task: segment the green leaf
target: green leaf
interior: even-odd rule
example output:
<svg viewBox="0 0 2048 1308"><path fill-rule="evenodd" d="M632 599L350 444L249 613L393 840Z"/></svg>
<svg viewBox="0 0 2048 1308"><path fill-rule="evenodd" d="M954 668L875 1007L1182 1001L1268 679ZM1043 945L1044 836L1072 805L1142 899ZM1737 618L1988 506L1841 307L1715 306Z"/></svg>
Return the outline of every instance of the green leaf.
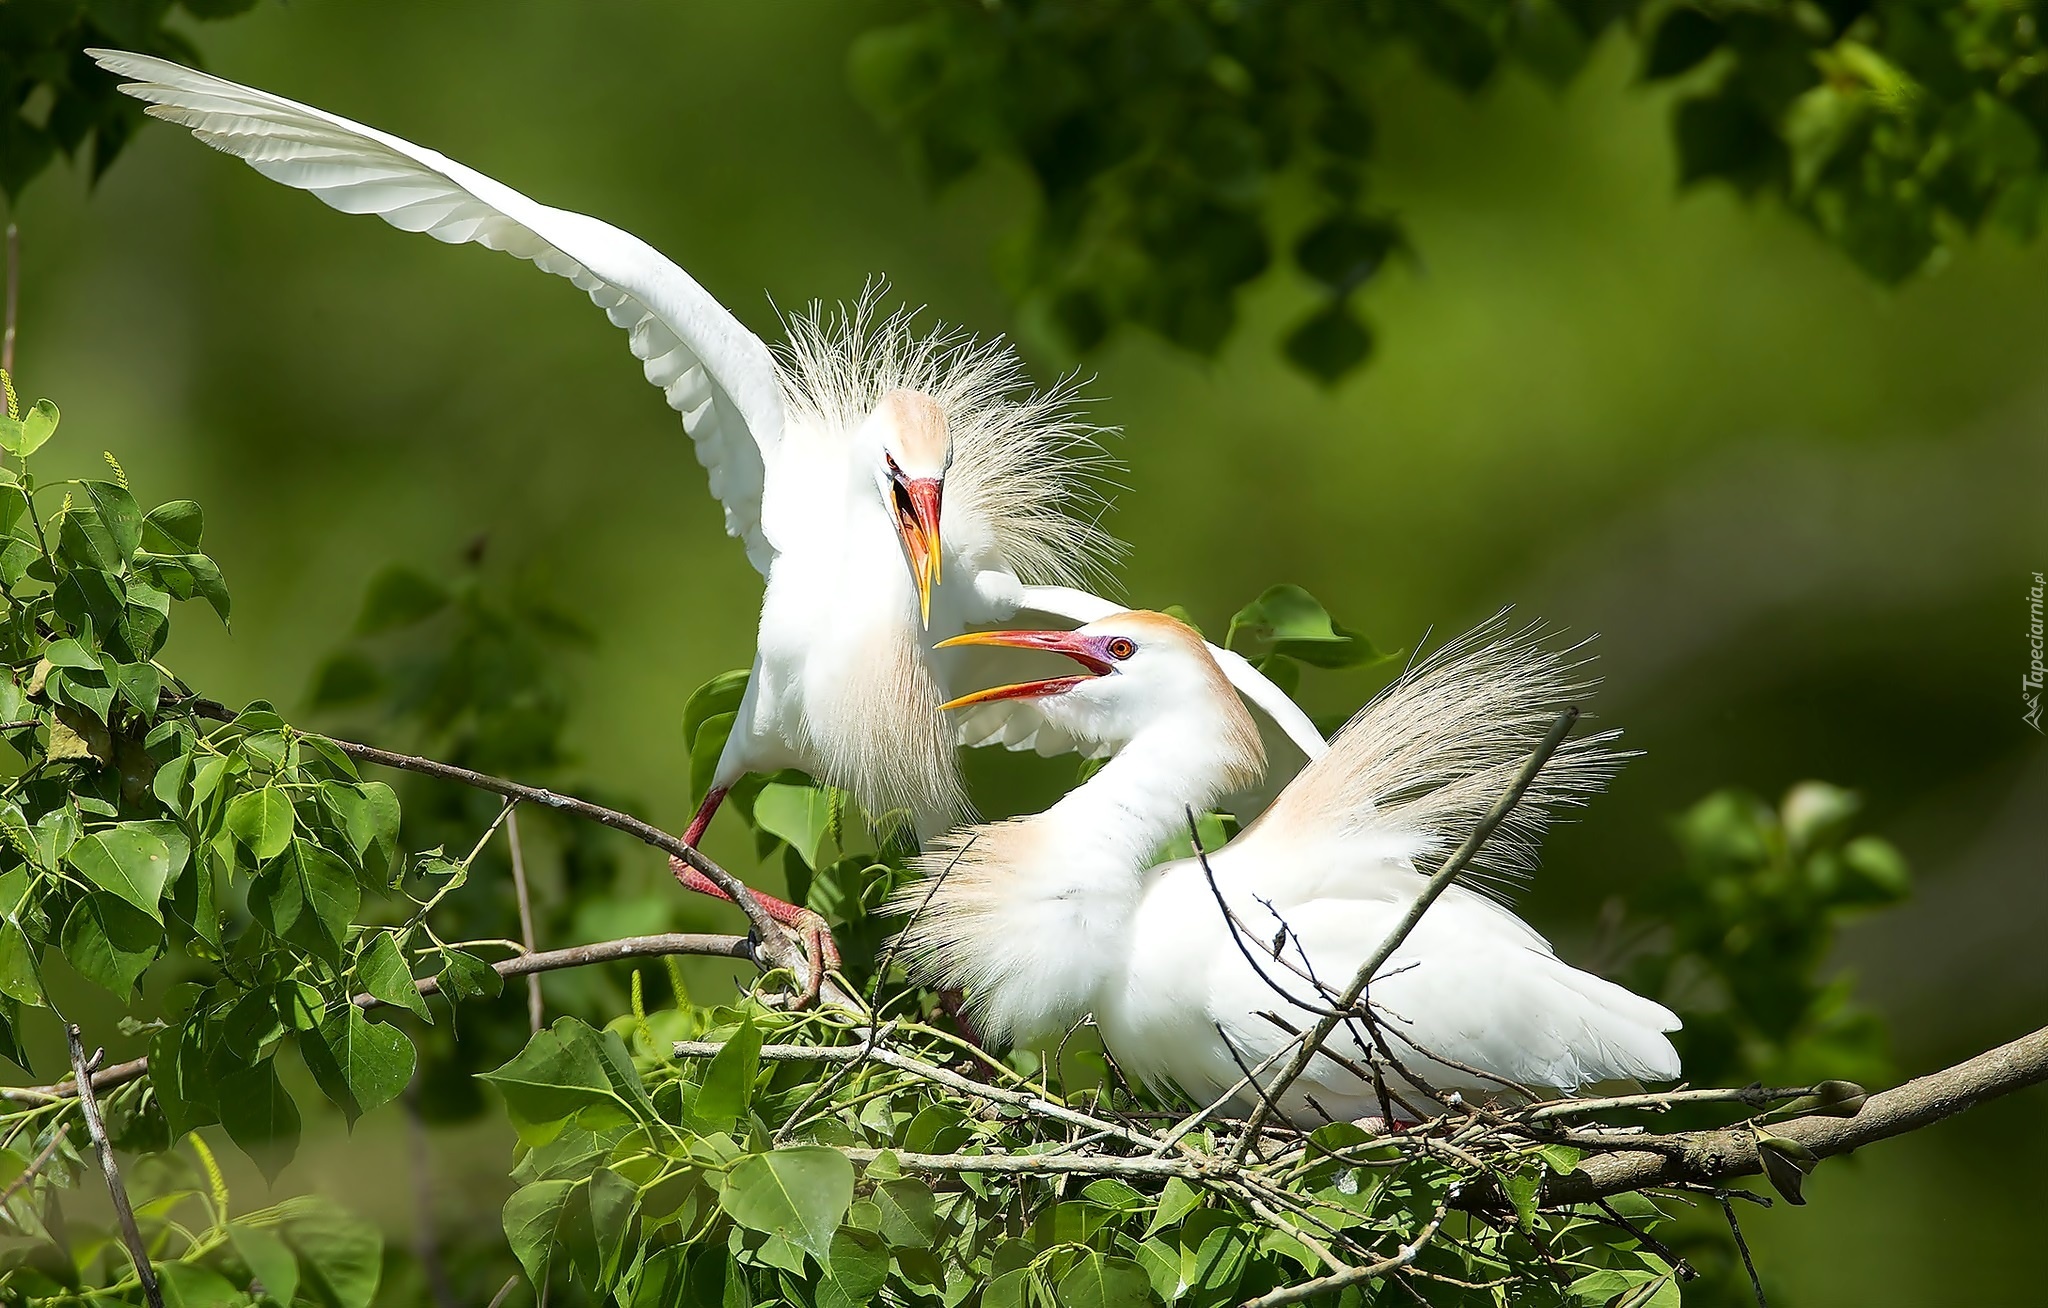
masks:
<svg viewBox="0 0 2048 1308"><path fill-rule="evenodd" d="M96 885L124 899L161 922L160 902L164 888L184 862L162 838L132 823L88 835L70 848L66 862Z"/></svg>
<svg viewBox="0 0 2048 1308"><path fill-rule="evenodd" d="M1170 1177L1162 1188L1153 1216L1144 1233L1147 1238L1177 1223L1201 1204L1201 1193L1179 1177Z"/></svg>
<svg viewBox="0 0 2048 1308"><path fill-rule="evenodd" d="M577 1182L561 1179L537 1181L514 1192L503 1207L502 1220L509 1245L534 1284L545 1284L556 1249L560 1248L574 1257L574 1223L565 1231L565 1211L579 1198ZM587 1204L579 1204L587 1215Z"/></svg>
<svg viewBox="0 0 2048 1308"><path fill-rule="evenodd" d="M369 635L415 624L439 612L449 601L448 592L439 582L414 569L395 564L378 573L369 584L356 627L358 634Z"/></svg>
<svg viewBox="0 0 2048 1308"><path fill-rule="evenodd" d="M325 1094L341 1109L352 1126L357 1117L397 1097L411 1077L415 1066L415 1049L403 1031L393 1025L373 1022L352 1002L323 1017L317 1030L300 1037L301 1055Z"/></svg>
<svg viewBox="0 0 2048 1308"><path fill-rule="evenodd" d="M1280 584L1272 587L1232 617L1224 647L1243 653L1247 646L1256 651L1283 655L1321 668L1357 667L1389 658L1367 639L1337 624L1315 598L1298 586Z"/></svg>
<svg viewBox="0 0 2048 1308"><path fill-rule="evenodd" d="M341 944L361 900L361 891L352 873L339 857L307 840L294 839L284 854L267 864L249 885L249 913L276 936L299 945L337 968L341 965Z"/></svg>
<svg viewBox="0 0 2048 1308"><path fill-rule="evenodd" d="M82 487L105 524L114 543L119 563L125 564L141 546L143 531L143 516L131 493L117 484L100 481L85 481Z"/></svg>
<svg viewBox="0 0 2048 1308"><path fill-rule="evenodd" d="M229 1238L236 1252L248 1267L254 1278L262 1284L267 1297L279 1304L291 1304L299 1280L297 1262L290 1248L277 1236L264 1228L242 1223L231 1223L228 1228Z"/></svg>
<svg viewBox="0 0 2048 1308"><path fill-rule="evenodd" d="M382 1238L377 1228L323 1199L309 1197L289 1200L277 1207L286 1217L286 1238L300 1256L300 1296L326 1308L368 1308L375 1297L382 1269Z"/></svg>
<svg viewBox="0 0 2048 1308"><path fill-rule="evenodd" d="M21 927L11 920L0 923L0 993L19 1002L41 1007L44 1001L37 963L38 954Z"/></svg>
<svg viewBox="0 0 2048 1308"><path fill-rule="evenodd" d="M0 449L25 459L42 446L54 433L59 421L59 410L49 400L37 400L35 405L18 420L0 421Z"/></svg>
<svg viewBox="0 0 2048 1308"><path fill-rule="evenodd" d="M719 1191L720 1206L744 1228L782 1237L810 1253L823 1264L828 1264L831 1239L853 1198L854 1172L851 1162L839 1151L821 1146L798 1146L744 1157L727 1172Z"/></svg>
<svg viewBox="0 0 2048 1308"><path fill-rule="evenodd" d="M1796 1206L1805 1204L1802 1192L1803 1177L1818 1163L1818 1156L1802 1142L1758 1131L1756 1135L1756 1147L1761 1168L1770 1184L1790 1203Z"/></svg>
<svg viewBox="0 0 2048 1308"><path fill-rule="evenodd" d="M503 992L503 977L481 958L462 950L444 950L442 970L437 975L438 988L456 1002L474 999L493 999Z"/></svg>
<svg viewBox="0 0 2048 1308"><path fill-rule="evenodd" d="M78 899L67 916L59 943L66 961L82 975L123 1000L131 997L136 979L154 961L164 942L160 921L142 912L124 898L103 892L92 892Z"/></svg>
<svg viewBox="0 0 2048 1308"><path fill-rule="evenodd" d="M208 602L225 625L229 620L231 605L229 593L218 565L209 557L203 554L179 556L177 562L190 574L194 593Z"/></svg>
<svg viewBox="0 0 2048 1308"><path fill-rule="evenodd" d="M200 550L203 531L203 512L198 504L190 500L177 500L160 505L150 511L143 519L144 547L155 553L174 555L195 553Z"/></svg>
<svg viewBox="0 0 2048 1308"><path fill-rule="evenodd" d="M248 1302L247 1297L219 1273L202 1265L178 1262L157 1263L160 1288L166 1308L236 1308Z"/></svg>
<svg viewBox="0 0 2048 1308"><path fill-rule="evenodd" d="M149 1077L172 1138L180 1139L190 1131L217 1119L215 1086L210 1080L196 1027L170 1026L152 1035L149 1048Z"/></svg>
<svg viewBox="0 0 2048 1308"><path fill-rule="evenodd" d="M593 1265L589 1268L591 1284L600 1289L609 1288L615 1281L630 1237L634 1235L633 1220L639 1192L632 1183L608 1168L600 1168L591 1175L587 1184L585 1198L589 1214L589 1224L595 1238Z"/></svg>
<svg viewBox="0 0 2048 1308"><path fill-rule="evenodd" d="M868 1232L842 1226L832 1238L826 1283L839 1294L845 1304L864 1305L873 1299L887 1281L890 1264L889 1253L880 1240ZM821 1293L819 1308L824 1308L824 1297Z"/></svg>
<svg viewBox="0 0 2048 1308"><path fill-rule="evenodd" d="M683 736L685 744L693 748L701 730L712 717L736 714L743 700L750 673L748 669L736 669L719 674L694 690L685 707L683 723Z"/></svg>
<svg viewBox="0 0 2048 1308"><path fill-rule="evenodd" d="M875 1187L873 1198L881 1213L880 1235L890 1244L901 1247L930 1248L936 1232L937 1220L934 1198L928 1186L916 1178L905 1177L880 1183Z"/></svg>
<svg viewBox="0 0 2048 1308"><path fill-rule="evenodd" d="M292 804L282 791L270 784L239 796L229 805L225 818L226 828L246 845L258 862L267 861L283 853L291 841L295 818Z"/></svg>
<svg viewBox="0 0 2048 1308"><path fill-rule="evenodd" d="M392 934L386 931L378 931L358 960L356 971L357 980L365 991L383 1002L403 1007L431 1022L427 1006Z"/></svg>
<svg viewBox="0 0 2048 1308"><path fill-rule="evenodd" d="M1333 386L1346 375L1365 363L1372 353L1374 344L1371 330L1353 311L1344 299L1339 298L1302 320L1283 341L1283 351L1290 362L1325 386Z"/></svg>
<svg viewBox="0 0 2048 1308"><path fill-rule="evenodd" d="M703 1081L691 1106L691 1116L706 1129L730 1131L748 1108L758 1072L762 1033L750 1018L744 1019L707 1066Z"/></svg>
<svg viewBox="0 0 2048 1308"><path fill-rule="evenodd" d="M223 1128L238 1147L256 1164L272 1184L294 1157L300 1140L301 1122L297 1107L279 1079L272 1059L266 1059L256 1065L222 1080L219 1089L219 1113Z"/></svg>
<svg viewBox="0 0 2048 1308"><path fill-rule="evenodd" d="M712 714L705 720L693 738L690 749L690 775L693 800L699 803L708 795L712 779L716 774L716 767L736 719L733 713Z"/></svg>
<svg viewBox="0 0 2048 1308"><path fill-rule="evenodd" d="M496 1070L480 1075L502 1093L516 1127L557 1127L581 1113L587 1126L623 1124L634 1119L635 1108L615 1083L613 1071L607 1071L608 1058L598 1034L585 1023L564 1016L546 1030L534 1034L520 1054ZM594 1110L600 1111L597 1119L587 1116Z"/></svg>
<svg viewBox="0 0 2048 1308"><path fill-rule="evenodd" d="M820 850L831 828L833 808L831 795L822 788L771 782L762 787L754 802L754 820L759 828L787 842L810 868L817 869Z"/></svg>
<svg viewBox="0 0 2048 1308"><path fill-rule="evenodd" d="M1091 1250L1059 1280L1055 1298L1061 1308L1145 1308L1150 1302L1151 1282L1142 1265L1128 1258L1108 1257Z"/></svg>

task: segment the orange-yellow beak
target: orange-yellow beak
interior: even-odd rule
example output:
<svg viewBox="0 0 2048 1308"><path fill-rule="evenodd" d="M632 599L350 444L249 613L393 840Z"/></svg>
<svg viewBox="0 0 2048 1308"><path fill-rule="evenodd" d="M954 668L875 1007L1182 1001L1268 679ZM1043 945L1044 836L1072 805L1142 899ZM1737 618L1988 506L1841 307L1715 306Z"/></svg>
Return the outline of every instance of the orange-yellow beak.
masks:
<svg viewBox="0 0 2048 1308"><path fill-rule="evenodd" d="M1104 650L1105 638L1068 631L988 631L967 633L939 642L935 648L974 645L1006 646L1055 652L1073 659L1087 669L1085 674L1002 685L961 696L941 705L942 710L1005 699L1038 698L1059 694L1113 670L1113 663Z"/></svg>
<svg viewBox="0 0 2048 1308"><path fill-rule="evenodd" d="M898 528L906 550L918 591L922 623L929 628L931 591L941 580L941 514L942 482L937 478L906 478L897 482L896 508Z"/></svg>

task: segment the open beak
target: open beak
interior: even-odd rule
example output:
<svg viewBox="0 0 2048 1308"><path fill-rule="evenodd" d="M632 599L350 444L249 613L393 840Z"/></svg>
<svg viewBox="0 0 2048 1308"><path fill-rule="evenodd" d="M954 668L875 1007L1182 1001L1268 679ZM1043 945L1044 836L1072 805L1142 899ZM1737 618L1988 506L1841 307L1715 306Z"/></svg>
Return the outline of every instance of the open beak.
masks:
<svg viewBox="0 0 2048 1308"><path fill-rule="evenodd" d="M1114 665L1102 652L1100 638L1086 636L1070 631L989 631L967 633L939 642L936 648L970 645L1003 646L1048 651L1068 656L1088 670L1082 674L999 686L961 696L940 706L944 710L995 700L1037 698L1059 694L1111 671Z"/></svg>
<svg viewBox="0 0 2048 1308"><path fill-rule="evenodd" d="M940 534L942 483L939 478L917 478L898 481L896 502L899 531L909 558L919 597L921 620L929 628L931 591L941 580L941 538Z"/></svg>

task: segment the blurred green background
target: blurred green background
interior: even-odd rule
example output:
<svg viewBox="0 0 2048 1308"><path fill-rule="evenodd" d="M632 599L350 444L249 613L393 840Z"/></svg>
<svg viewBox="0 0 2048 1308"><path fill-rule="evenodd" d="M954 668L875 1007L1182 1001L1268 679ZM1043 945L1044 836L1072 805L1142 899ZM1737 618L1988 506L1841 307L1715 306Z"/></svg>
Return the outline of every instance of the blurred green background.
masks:
<svg viewBox="0 0 2048 1308"><path fill-rule="evenodd" d="M2048 749L2019 719L2028 585L2048 561L2048 252L1991 236L1901 291L1882 291L1793 220L1715 189L1678 194L1662 95L1635 85L1636 48L1613 35L1567 93L1514 73L1471 100L1390 56L1375 177L1420 251L1366 294L1381 346L1371 366L1332 392L1287 369L1273 339L1314 297L1298 275L1272 273L1245 299L1243 328L1214 362L1126 333L1084 363L1126 473L1110 527L1133 546L1123 594L1135 604L1184 603L1211 630L1270 581L1296 581L1387 648L1450 635L1508 603L1599 640L1606 685L1596 710L1643 752L1610 795L1554 838L1527 910L1578 962L1602 962L1601 905L1672 872L1671 816L1712 787L1740 783L1768 795L1815 775L1862 790L1868 827L1896 841L1917 868L1917 897L1849 933L1841 962L1893 1025L1901 1072L1924 1071L2040 1024L2048 1007ZM597 627L571 735L585 772L679 830L690 810L680 712L696 684L749 658L760 583L720 526L679 428L613 330L573 289L508 259L343 216L153 126L90 195L78 173L53 171L22 202L21 390L63 405L69 461L106 445L154 495L198 497L237 601L233 635L185 622L170 659L211 694L301 710L317 662L350 627L367 577L392 561L448 569L482 535L490 569ZM776 334L776 308L850 297L879 272L906 301L984 334L1014 327L990 260L1031 199L1020 178L992 171L932 200L846 89L848 43L893 11L867 4L297 0L193 31L212 69L430 144L543 200L598 214L663 248L760 332ZM1807 1208L1746 1218L1767 1288L1800 1305L2039 1302L2011 1250L2041 1223L2048 1139L2037 1092L1820 1170ZM407 1145L395 1126L305 1153L284 1184L328 1188L402 1232L410 1220L392 1173ZM444 1222L495 1224L509 1138L477 1127L440 1143ZM1303 699L1316 712L1348 711L1378 684L1369 676L1310 672ZM1073 363L1027 335L1021 343L1043 381ZM710 852L748 867L737 825L715 832ZM724 921L719 909L676 903L676 922Z"/></svg>

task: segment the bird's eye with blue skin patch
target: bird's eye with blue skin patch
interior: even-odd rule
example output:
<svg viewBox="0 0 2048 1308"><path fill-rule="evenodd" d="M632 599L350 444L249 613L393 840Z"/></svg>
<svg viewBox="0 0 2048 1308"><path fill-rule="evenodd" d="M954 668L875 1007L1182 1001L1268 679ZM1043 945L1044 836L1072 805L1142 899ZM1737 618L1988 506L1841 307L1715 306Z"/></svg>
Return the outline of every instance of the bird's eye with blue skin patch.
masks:
<svg viewBox="0 0 2048 1308"><path fill-rule="evenodd" d="M1125 637L1117 637L1109 641L1106 647L1107 653L1114 659L1120 661L1129 659L1136 651L1135 643Z"/></svg>

